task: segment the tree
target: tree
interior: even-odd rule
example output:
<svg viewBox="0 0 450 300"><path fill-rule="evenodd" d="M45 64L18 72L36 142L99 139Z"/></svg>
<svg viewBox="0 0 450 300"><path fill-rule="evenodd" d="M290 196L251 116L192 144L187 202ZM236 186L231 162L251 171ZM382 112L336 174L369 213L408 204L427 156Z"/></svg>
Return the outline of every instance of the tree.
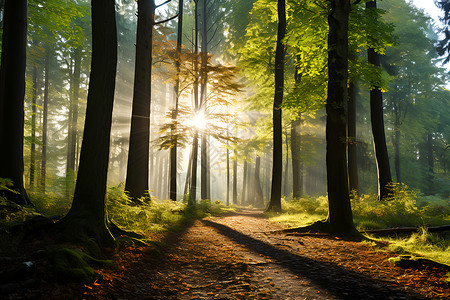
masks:
<svg viewBox="0 0 450 300"><path fill-rule="evenodd" d="M273 160L272 181L271 196L267 211L281 211L281 199L282 165L282 111L281 106L283 99L284 75L284 66L285 46L283 45L283 41L286 31L286 7L285 0L278 0L278 25L277 42L275 60L275 90L273 110Z"/></svg>
<svg viewBox="0 0 450 300"><path fill-rule="evenodd" d="M0 75L0 140L3 144L0 148L0 178L8 178L13 181L12 192L8 191L2 191L3 195L10 200L23 205L31 205L24 187L23 176L24 169L23 156L24 116L25 78L26 62L27 17L27 0L7 0L5 3L3 32Z"/></svg>
<svg viewBox="0 0 450 300"><path fill-rule="evenodd" d="M105 204L105 199L109 152L111 125L114 96L117 56L117 39L115 15L115 0L92 0L91 4L92 18L92 56L90 80L87 102L86 118L80 157L80 161L73 202L69 212L59 223L65 230L69 238L82 239L93 238L102 246L111 246L115 241L108 229Z"/></svg>
<svg viewBox="0 0 450 300"><path fill-rule="evenodd" d="M133 93L133 102L131 122L128 161L125 188L131 198L136 199L144 196L148 193L149 165L150 116L151 94L151 79L152 57L152 43L155 6L154 0L140 0L138 3L138 19L136 45L135 74Z"/></svg>
<svg viewBox="0 0 450 300"><path fill-rule="evenodd" d="M450 60L450 0L435 0L435 4L441 9L442 9L444 13L444 17L441 18L441 20L444 24L444 36L441 40L437 42L436 47L440 56L445 56L444 63L448 63Z"/></svg>
<svg viewBox="0 0 450 300"><path fill-rule="evenodd" d="M179 98L180 82L180 67L181 51L182 41L183 19L183 0L179 0L178 7L178 13L177 36L177 41L175 62L176 72L177 72L176 77L174 90L175 100L175 108L172 115L172 119L174 124L173 132L174 132L172 148L171 146L170 150L170 183L169 192L171 200L176 201L177 197L177 150L176 121L178 113Z"/></svg>
<svg viewBox="0 0 450 300"><path fill-rule="evenodd" d="M347 139L346 123L347 119L346 105L348 97L347 81L348 79L348 23L350 7L350 2L346 0L332 0L331 7L328 19L329 29L328 46L329 50L328 63L328 92L326 108L327 115L326 126L326 139L327 143L326 148L327 184L329 210L327 220L328 230L340 234L347 234L355 231L349 197L346 149Z"/></svg>
<svg viewBox="0 0 450 300"><path fill-rule="evenodd" d="M378 175L378 197L382 200L388 197L390 193L389 185L392 181L388 153L386 143L386 139L384 126L383 107L382 92L380 86L373 86L370 91L370 110L372 129L373 140L374 144ZM376 67L380 67L380 57L379 53L376 53L374 48L368 48L368 62ZM374 14L377 7L376 1L368 1L366 4L366 8L369 12L369 14Z"/></svg>

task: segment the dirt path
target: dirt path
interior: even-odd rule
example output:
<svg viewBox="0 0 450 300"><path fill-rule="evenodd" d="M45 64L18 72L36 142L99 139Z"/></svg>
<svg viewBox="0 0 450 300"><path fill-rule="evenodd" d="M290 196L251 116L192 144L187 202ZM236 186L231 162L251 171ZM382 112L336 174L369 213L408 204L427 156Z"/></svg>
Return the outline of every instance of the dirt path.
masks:
<svg viewBox="0 0 450 300"><path fill-rule="evenodd" d="M384 252L375 252L368 246L357 242L345 241L327 236L292 236L271 232L282 228L266 220L260 211L242 211L222 217L198 220L190 227L181 232L173 233L163 239L164 246L159 247L159 256L154 248L146 248L128 253L119 263L120 267L114 270L101 270L104 279L81 289L77 286L53 287L46 291L37 289L26 294L37 299L193 299L403 299L444 298L450 296L449 284L440 279L445 277L445 271L436 269L428 270L404 270L392 266L387 262L387 258L394 255Z"/></svg>

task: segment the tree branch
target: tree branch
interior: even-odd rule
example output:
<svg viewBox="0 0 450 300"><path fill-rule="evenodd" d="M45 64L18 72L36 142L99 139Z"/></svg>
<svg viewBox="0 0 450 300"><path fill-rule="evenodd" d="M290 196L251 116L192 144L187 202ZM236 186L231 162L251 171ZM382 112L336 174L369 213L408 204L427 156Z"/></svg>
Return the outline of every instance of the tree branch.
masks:
<svg viewBox="0 0 450 300"><path fill-rule="evenodd" d="M160 4L155 6L156 9L172 1L173 0L168 0L164 1L164 2Z"/></svg>
<svg viewBox="0 0 450 300"><path fill-rule="evenodd" d="M172 20L178 17L178 14L177 14L172 17L165 20L160 21L152 23L154 24L152 25L159 25L159 24L167 22Z"/></svg>

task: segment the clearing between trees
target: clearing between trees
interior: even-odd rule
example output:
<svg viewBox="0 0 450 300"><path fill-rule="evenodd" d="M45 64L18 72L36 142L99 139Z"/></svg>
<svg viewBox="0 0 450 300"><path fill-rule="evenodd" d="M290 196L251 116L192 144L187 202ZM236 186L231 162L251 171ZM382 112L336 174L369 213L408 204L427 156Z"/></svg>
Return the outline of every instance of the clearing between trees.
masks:
<svg viewBox="0 0 450 300"><path fill-rule="evenodd" d="M98 270L102 278L91 284L67 284L47 282L43 273L41 283L27 290L10 294L0 299L278 299L444 299L450 297L450 285L446 278L447 270L434 267L427 267L419 269L404 269L390 265L387 259L397 255L386 251L378 251L368 244L320 234L296 235L280 232L281 226L269 221L260 210L242 210L219 217L211 217L196 221L182 230L161 234L155 234L150 238L161 242L149 247L129 248L123 249L114 267Z"/></svg>

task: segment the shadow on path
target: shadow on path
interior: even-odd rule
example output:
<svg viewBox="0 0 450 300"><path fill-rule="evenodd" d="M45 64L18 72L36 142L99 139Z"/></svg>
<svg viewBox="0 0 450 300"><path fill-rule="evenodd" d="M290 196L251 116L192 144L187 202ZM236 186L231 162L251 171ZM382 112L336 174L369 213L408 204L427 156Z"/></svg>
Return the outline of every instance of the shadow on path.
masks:
<svg viewBox="0 0 450 300"><path fill-rule="evenodd" d="M353 271L346 270L336 265L318 261L292 253L288 251L277 248L267 243L251 237L224 225L208 220L201 220L202 224L215 228L219 233L244 246L257 254L260 254L270 258L276 264L287 269L295 275L308 279L318 286L341 299L424 299L421 295L414 293L402 291L399 288L387 285L375 279Z"/></svg>

